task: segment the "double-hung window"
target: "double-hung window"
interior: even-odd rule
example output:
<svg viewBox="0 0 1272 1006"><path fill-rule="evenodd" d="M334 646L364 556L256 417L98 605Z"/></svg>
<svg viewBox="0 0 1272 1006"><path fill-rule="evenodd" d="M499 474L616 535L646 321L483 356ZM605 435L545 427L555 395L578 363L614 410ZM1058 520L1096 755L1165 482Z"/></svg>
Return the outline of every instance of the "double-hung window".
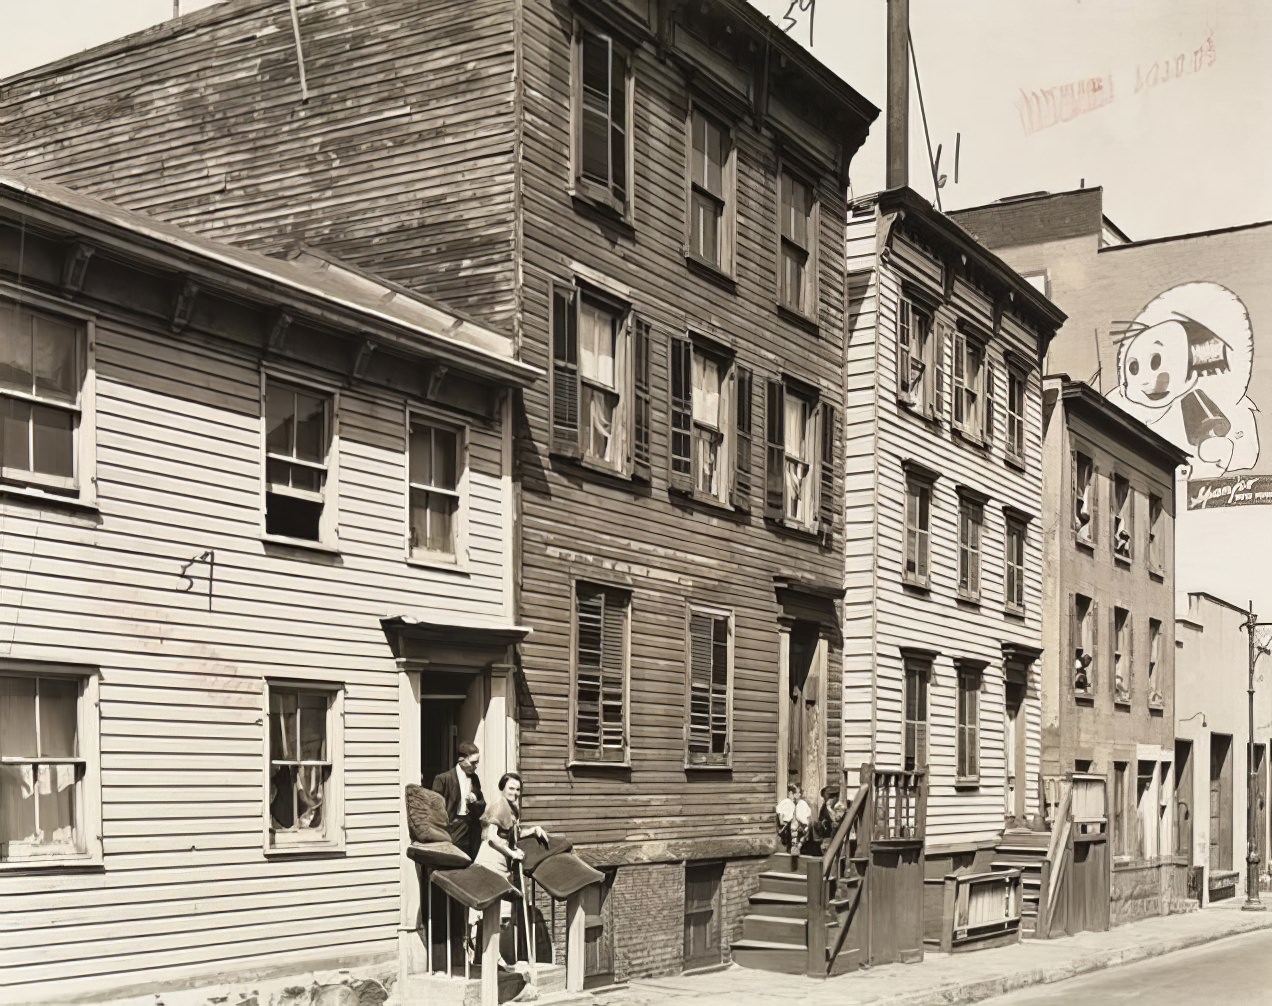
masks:
<svg viewBox="0 0 1272 1006"><path fill-rule="evenodd" d="M1096 490L1096 470L1092 458L1083 452L1074 450L1071 454L1071 471L1073 526L1076 541L1086 545L1094 545L1097 539L1098 494Z"/></svg>
<svg viewBox="0 0 1272 1006"><path fill-rule="evenodd" d="M779 172L779 303L784 307L806 317L815 318L817 313L816 269L817 209L814 188L810 183L786 170Z"/></svg>
<svg viewBox="0 0 1272 1006"><path fill-rule="evenodd" d="M574 761L625 763L628 756L627 731L627 693L628 641L631 595L626 590L579 582L575 589L575 646L573 704L573 757Z"/></svg>
<svg viewBox="0 0 1272 1006"><path fill-rule="evenodd" d="M1159 670L1161 665L1162 629L1162 621L1155 619L1149 619L1149 639L1147 672L1148 702L1151 707L1161 707L1164 703L1164 698L1162 694Z"/></svg>
<svg viewBox="0 0 1272 1006"><path fill-rule="evenodd" d="M752 414L753 375L749 369L736 364L728 352L679 335L670 341L670 380L671 388L669 482L673 489L742 508L748 508L751 484Z"/></svg>
<svg viewBox="0 0 1272 1006"><path fill-rule="evenodd" d="M1163 501L1160 496L1150 495L1148 506L1148 527L1147 558L1149 570L1159 574L1164 572L1165 562L1165 537Z"/></svg>
<svg viewBox="0 0 1272 1006"><path fill-rule="evenodd" d="M903 581L911 585L924 588L930 587L932 507L936 473L912 463L905 463L905 546L903 568ZM979 537L976 549L979 554Z"/></svg>
<svg viewBox="0 0 1272 1006"><path fill-rule="evenodd" d="M85 322L39 310L24 304L0 301L0 481L86 500L91 499L93 442L90 367L90 326Z"/></svg>
<svg viewBox="0 0 1272 1006"><path fill-rule="evenodd" d="M333 545L336 531L334 488L331 476L334 457L334 395L290 383L268 375L264 379L265 531L269 535Z"/></svg>
<svg viewBox="0 0 1272 1006"><path fill-rule="evenodd" d="M977 601L980 597L981 583L981 544L984 522L984 496L971 490L959 487L959 571L958 594L965 600Z"/></svg>
<svg viewBox="0 0 1272 1006"><path fill-rule="evenodd" d="M726 127L695 105L691 111L689 121L689 184L688 199L689 221L688 250L691 257L728 273L733 269L733 242L731 212L734 186L730 132Z"/></svg>
<svg viewBox="0 0 1272 1006"><path fill-rule="evenodd" d="M552 329L553 363L551 401L553 451L622 475L632 475L648 458L650 409L636 406L648 404L648 327L632 317L628 306L592 288L582 289L566 283L552 284ZM641 342L634 353L633 341Z"/></svg>
<svg viewBox="0 0 1272 1006"><path fill-rule="evenodd" d="M1127 478L1116 474L1112 481L1113 500L1112 511L1113 516L1112 545L1115 557L1128 562L1133 558L1134 534L1134 493Z"/></svg>
<svg viewBox="0 0 1272 1006"><path fill-rule="evenodd" d="M462 524L466 471L465 441L463 430L412 415L409 432L409 553L414 558L438 558L452 562L462 557Z"/></svg>
<svg viewBox="0 0 1272 1006"><path fill-rule="evenodd" d="M731 730L730 720L732 649L732 618L726 613L691 609L689 613L688 639L688 705L686 729L686 766L728 765L730 756Z"/></svg>
<svg viewBox="0 0 1272 1006"><path fill-rule="evenodd" d="M938 400L941 380L940 365L940 340L933 334L932 313L909 297L903 295L898 302L897 333L897 396L899 401L916 409L927 417L936 418L941 410Z"/></svg>
<svg viewBox="0 0 1272 1006"><path fill-rule="evenodd" d="M626 215L630 207L631 115L631 83L627 57L611 35L581 26L575 36L574 94L574 142L575 184L580 194Z"/></svg>
<svg viewBox="0 0 1272 1006"><path fill-rule="evenodd" d="M952 426L978 441L986 438L986 420L990 412L987 408L985 353L983 344L974 337L960 329L956 331L953 359L952 390Z"/></svg>
<svg viewBox="0 0 1272 1006"><path fill-rule="evenodd" d="M904 695L902 751L902 766L905 771L920 771L926 769L928 760L928 691L935 654L903 648L904 681Z"/></svg>
<svg viewBox="0 0 1272 1006"><path fill-rule="evenodd" d="M1093 696L1098 667L1097 652L1098 644L1097 631L1098 605L1094 600L1081 594L1074 594L1071 606L1071 621L1070 634L1073 657L1072 679L1075 695Z"/></svg>
<svg viewBox="0 0 1272 1006"><path fill-rule="evenodd" d="M73 862L100 862L101 854L95 676L2 670L0 674L0 864L54 865Z"/></svg>
<svg viewBox="0 0 1272 1006"><path fill-rule="evenodd" d="M311 849L316 846L337 847L343 843L343 816L340 768L342 753L343 689L337 684L266 681L268 712L268 781L266 799L266 849Z"/></svg>
<svg viewBox="0 0 1272 1006"><path fill-rule="evenodd" d="M1009 366L1006 371L1007 379L1006 421L1007 425L1006 454L1013 461L1023 463L1025 458L1025 422L1027 379L1019 370Z"/></svg>
<svg viewBox="0 0 1272 1006"><path fill-rule="evenodd" d="M979 780L979 747L980 743L979 724L979 697L983 680L984 662L955 659L958 683L956 731L956 781L963 784L974 783Z"/></svg>
<svg viewBox="0 0 1272 1006"><path fill-rule="evenodd" d="M1132 629L1129 610L1116 606L1113 611L1113 684L1115 701L1122 703L1130 703L1132 683L1131 676L1134 664L1132 652Z"/></svg>
<svg viewBox="0 0 1272 1006"><path fill-rule="evenodd" d="M837 437L837 411L831 402L819 401L816 393L792 386L786 382L773 380L768 383L767 410L766 495L768 516L789 526L829 534L835 522L837 488L834 472Z"/></svg>
<svg viewBox="0 0 1272 1006"><path fill-rule="evenodd" d="M1024 519L1009 512L1005 512L1005 556L1004 605L1007 611L1016 614L1023 614L1025 610L1025 581L1027 529L1027 523Z"/></svg>

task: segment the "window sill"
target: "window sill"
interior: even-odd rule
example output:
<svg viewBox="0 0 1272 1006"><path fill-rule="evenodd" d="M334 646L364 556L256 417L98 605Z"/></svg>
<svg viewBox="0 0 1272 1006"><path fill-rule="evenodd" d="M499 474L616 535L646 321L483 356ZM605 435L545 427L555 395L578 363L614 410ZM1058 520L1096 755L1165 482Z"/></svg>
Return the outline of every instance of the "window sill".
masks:
<svg viewBox="0 0 1272 1006"><path fill-rule="evenodd" d="M1082 705L1094 706L1095 700L1095 696L1093 692L1074 691L1074 698L1075 702Z"/></svg>
<svg viewBox="0 0 1272 1006"><path fill-rule="evenodd" d="M979 789L981 782L978 775L975 777L959 777L955 779L954 786L957 789Z"/></svg>
<svg viewBox="0 0 1272 1006"><path fill-rule="evenodd" d="M903 586L926 594L931 592L930 582L923 582L903 575L901 581Z"/></svg>
<svg viewBox="0 0 1272 1006"><path fill-rule="evenodd" d="M1083 549L1093 554L1095 549L1095 541L1074 536L1074 541L1075 547Z"/></svg>
<svg viewBox="0 0 1272 1006"><path fill-rule="evenodd" d="M668 492L669 497L687 507L704 509L725 516L741 518L745 519L750 513L750 507L743 508L736 506L729 501L697 491L669 485Z"/></svg>
<svg viewBox="0 0 1272 1006"><path fill-rule="evenodd" d="M811 527L796 523L786 518L765 517L766 523L776 530L793 537L820 544L824 542L827 536L818 530L815 526Z"/></svg>
<svg viewBox="0 0 1272 1006"><path fill-rule="evenodd" d="M410 567L467 576L470 572L467 562L461 562L458 558L439 555L408 555L405 560L406 564Z"/></svg>
<svg viewBox="0 0 1272 1006"><path fill-rule="evenodd" d="M718 773L721 772L732 772L732 764L727 762L711 763L695 763L687 762L683 765L685 773L708 772Z"/></svg>
<svg viewBox="0 0 1272 1006"><path fill-rule="evenodd" d="M925 407L918 401L899 396L895 399L899 408L935 430L939 430L942 425L934 410Z"/></svg>
<svg viewBox="0 0 1272 1006"><path fill-rule="evenodd" d="M104 863L100 856L84 854L84 855L11 860L0 862L0 874L11 873L46 873L51 871L72 872L97 872L104 871Z"/></svg>
<svg viewBox="0 0 1272 1006"><path fill-rule="evenodd" d="M1005 463L1010 467L1014 468L1022 472L1026 470L1026 464L1025 457L1007 453L1004 459Z"/></svg>
<svg viewBox="0 0 1272 1006"><path fill-rule="evenodd" d="M961 589L956 592L956 600L964 604L977 607L981 606L981 598L979 594L972 594Z"/></svg>
<svg viewBox="0 0 1272 1006"><path fill-rule="evenodd" d="M969 446L973 447L981 451L989 452L989 444L982 435L969 430L962 427L951 424L951 430L952 434Z"/></svg>
<svg viewBox="0 0 1272 1006"><path fill-rule="evenodd" d="M1160 568L1155 568L1150 566L1147 570L1149 577L1158 582L1165 582L1165 571Z"/></svg>
<svg viewBox="0 0 1272 1006"><path fill-rule="evenodd" d="M283 846L267 846L263 851L265 856L270 859L279 858L312 857L319 858L343 857L346 851L343 843L333 842L314 842Z"/></svg>
<svg viewBox="0 0 1272 1006"><path fill-rule="evenodd" d="M649 485L643 480L638 480L633 473L618 470L590 459L582 455L568 454L559 451L555 451L550 454L556 464L561 465L556 470L563 468L570 468L598 477L613 480L619 483Z"/></svg>
<svg viewBox="0 0 1272 1006"><path fill-rule="evenodd" d="M593 769L623 771L631 771L630 755L625 755L624 759L620 760L583 759L575 758L569 759L566 764L567 770L572 772L578 770L585 769L589 770Z"/></svg>
<svg viewBox="0 0 1272 1006"><path fill-rule="evenodd" d="M88 515L100 516L100 510L96 502L85 500L77 496L67 496L43 490L37 487L0 484L0 501L8 500L35 505L46 506L52 509L61 509L69 512Z"/></svg>
<svg viewBox="0 0 1272 1006"><path fill-rule="evenodd" d="M1016 619L1024 619L1027 615L1027 609L1008 605L1003 607L1003 615Z"/></svg>
<svg viewBox="0 0 1272 1006"><path fill-rule="evenodd" d="M1150 702L1147 706L1150 715L1163 715L1165 708L1164 703L1154 703Z"/></svg>
<svg viewBox="0 0 1272 1006"><path fill-rule="evenodd" d="M337 556L341 555L340 548L336 545L279 535L266 533L261 535L260 539L265 546L270 546L305 552L312 552L332 556Z"/></svg>
<svg viewBox="0 0 1272 1006"><path fill-rule="evenodd" d="M609 224L617 226L634 238L635 228L627 207L605 190L579 178L574 187L567 190L576 210L581 210L601 219Z"/></svg>
<svg viewBox="0 0 1272 1006"><path fill-rule="evenodd" d="M691 271L707 279L731 293L736 294L737 290L736 278L720 266L696 255L691 252L686 252L685 257L686 266Z"/></svg>
<svg viewBox="0 0 1272 1006"><path fill-rule="evenodd" d="M784 319L804 329L814 336L820 335L820 326L817 318L807 315L802 312L779 301L775 304L778 315Z"/></svg>
<svg viewBox="0 0 1272 1006"><path fill-rule="evenodd" d="M1132 566L1133 562L1132 558L1120 555L1114 553L1113 558L1115 563L1125 568L1129 568Z"/></svg>
<svg viewBox="0 0 1272 1006"><path fill-rule="evenodd" d="M1132 699L1128 696L1124 697L1114 697L1114 705L1116 709L1120 709L1129 712L1132 706Z"/></svg>

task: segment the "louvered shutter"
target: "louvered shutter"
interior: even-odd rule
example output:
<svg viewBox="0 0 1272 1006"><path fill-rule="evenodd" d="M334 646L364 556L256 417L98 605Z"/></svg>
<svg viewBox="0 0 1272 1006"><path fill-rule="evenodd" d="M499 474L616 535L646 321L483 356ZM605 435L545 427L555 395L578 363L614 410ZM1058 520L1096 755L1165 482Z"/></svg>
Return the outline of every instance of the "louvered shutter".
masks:
<svg viewBox="0 0 1272 1006"><path fill-rule="evenodd" d="M980 591L980 540L983 516L983 512L979 506L972 506L969 512L969 548L968 589L972 596L979 597Z"/></svg>
<svg viewBox="0 0 1272 1006"><path fill-rule="evenodd" d="M835 526L838 509L835 472L835 455L837 411L831 402L821 402L819 409L819 426L820 432L819 459L820 473L818 522L820 533L830 534Z"/></svg>
<svg viewBox="0 0 1272 1006"><path fill-rule="evenodd" d="M728 691L729 687L728 642L729 623L727 618L717 616L712 619L711 692L710 742L712 758L717 761L724 761L729 756L729 712Z"/></svg>
<svg viewBox="0 0 1272 1006"><path fill-rule="evenodd" d="M700 764L704 763L711 750L712 672L712 620L710 616L695 612L690 615L689 635L690 665L688 743L688 762Z"/></svg>
<svg viewBox="0 0 1272 1006"><path fill-rule="evenodd" d="M551 447L554 452L571 456L579 456L579 411L580 391L577 352L577 291L569 284L553 282L551 290L552 313L551 317L553 357L551 399Z"/></svg>
<svg viewBox="0 0 1272 1006"><path fill-rule="evenodd" d="M579 758L598 758L601 752L602 730L601 698L603 670L603 647L604 593L599 589L579 585L577 595L576 630L575 735L574 740L575 756Z"/></svg>
<svg viewBox="0 0 1272 1006"><path fill-rule="evenodd" d="M947 341L948 329L942 325L931 336L935 343L932 352L933 365L934 407L934 416L939 420L945 420L945 385L944 354Z"/></svg>
<svg viewBox="0 0 1272 1006"><path fill-rule="evenodd" d="M1080 495L1078 479L1078 463L1077 450L1070 450L1070 484L1071 506L1071 518L1073 531L1076 535L1081 529L1079 516L1080 502Z"/></svg>
<svg viewBox="0 0 1272 1006"><path fill-rule="evenodd" d="M732 505L737 509L750 512L753 463L753 372L748 368L738 366L735 370L736 404L734 479L731 498Z"/></svg>
<svg viewBox="0 0 1272 1006"><path fill-rule="evenodd" d="M624 709L625 675L625 629L628 605L626 599L613 590L605 593L601 631L602 639L601 723L601 757L605 760L622 760L625 748Z"/></svg>
<svg viewBox="0 0 1272 1006"><path fill-rule="evenodd" d="M766 518L781 519L785 512L785 470L784 387L781 382L769 380L767 385L766 420Z"/></svg>
<svg viewBox="0 0 1272 1006"><path fill-rule="evenodd" d="M1098 541L1100 514L1100 490L1099 469L1093 460L1091 464L1091 478L1088 493L1088 498L1091 517L1089 525L1089 541L1094 544Z"/></svg>
<svg viewBox="0 0 1272 1006"><path fill-rule="evenodd" d="M650 359L651 349L651 336L649 323L637 317L633 327L633 386L634 390L633 477L647 483L651 477L651 441L652 427Z"/></svg>
<svg viewBox="0 0 1272 1006"><path fill-rule="evenodd" d="M916 551L916 574L920 582L927 585L929 572L929 561L931 510L931 489L926 486L918 486L915 503Z"/></svg>
<svg viewBox="0 0 1272 1006"><path fill-rule="evenodd" d="M670 431L669 482L672 488L688 492L693 488L692 437L693 426L692 344L686 339L673 336L670 345Z"/></svg>
<svg viewBox="0 0 1272 1006"><path fill-rule="evenodd" d="M986 445L992 445L994 438L995 410L995 372L992 362L987 357L983 365L983 413L984 417L982 435Z"/></svg>
<svg viewBox="0 0 1272 1006"><path fill-rule="evenodd" d="M956 332L954 338L952 385L952 427L962 430L967 418L965 414L966 400L966 357L967 353L966 336L961 332Z"/></svg>
<svg viewBox="0 0 1272 1006"><path fill-rule="evenodd" d="M913 344L913 312L910 304L904 297L898 301L896 349L897 397L907 402L913 400L913 389L911 385Z"/></svg>

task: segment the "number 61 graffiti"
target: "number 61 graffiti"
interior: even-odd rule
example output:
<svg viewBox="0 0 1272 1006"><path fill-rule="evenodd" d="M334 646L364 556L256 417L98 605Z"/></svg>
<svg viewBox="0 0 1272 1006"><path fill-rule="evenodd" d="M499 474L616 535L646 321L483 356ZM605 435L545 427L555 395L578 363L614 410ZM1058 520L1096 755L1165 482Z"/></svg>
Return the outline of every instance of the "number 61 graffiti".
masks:
<svg viewBox="0 0 1272 1006"><path fill-rule="evenodd" d="M815 0L791 0L784 16L786 22L782 27L783 32L789 34L791 30L799 22L798 14L807 12L808 16L809 40L809 49L813 47L813 31L815 11Z"/></svg>

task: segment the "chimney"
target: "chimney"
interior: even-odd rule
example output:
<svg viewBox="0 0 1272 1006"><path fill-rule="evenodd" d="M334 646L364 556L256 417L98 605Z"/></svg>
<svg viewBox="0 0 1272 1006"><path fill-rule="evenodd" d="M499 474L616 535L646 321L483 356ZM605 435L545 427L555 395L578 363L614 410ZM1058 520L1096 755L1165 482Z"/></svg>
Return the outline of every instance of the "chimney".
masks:
<svg viewBox="0 0 1272 1006"><path fill-rule="evenodd" d="M887 17L887 51L886 188L893 189L908 186L909 46L908 42L909 0L886 0L888 6Z"/></svg>

